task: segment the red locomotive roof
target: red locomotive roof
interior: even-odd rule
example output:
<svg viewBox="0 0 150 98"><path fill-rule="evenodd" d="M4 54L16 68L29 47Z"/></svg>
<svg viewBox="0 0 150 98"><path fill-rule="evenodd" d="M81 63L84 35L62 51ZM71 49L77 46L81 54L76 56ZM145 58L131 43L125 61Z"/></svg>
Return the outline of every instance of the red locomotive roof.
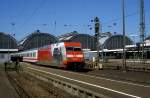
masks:
<svg viewBox="0 0 150 98"><path fill-rule="evenodd" d="M64 42L64 45L67 46L76 46L81 47L81 43L79 42Z"/></svg>

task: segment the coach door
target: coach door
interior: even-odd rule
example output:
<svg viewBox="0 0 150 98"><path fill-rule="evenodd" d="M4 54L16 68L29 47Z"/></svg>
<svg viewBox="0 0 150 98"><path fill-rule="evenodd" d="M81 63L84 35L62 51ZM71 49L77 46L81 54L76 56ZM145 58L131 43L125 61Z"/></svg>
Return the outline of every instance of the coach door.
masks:
<svg viewBox="0 0 150 98"><path fill-rule="evenodd" d="M55 65L56 64L60 64L62 57L61 59L62 55L61 52L58 48L54 48L53 55Z"/></svg>

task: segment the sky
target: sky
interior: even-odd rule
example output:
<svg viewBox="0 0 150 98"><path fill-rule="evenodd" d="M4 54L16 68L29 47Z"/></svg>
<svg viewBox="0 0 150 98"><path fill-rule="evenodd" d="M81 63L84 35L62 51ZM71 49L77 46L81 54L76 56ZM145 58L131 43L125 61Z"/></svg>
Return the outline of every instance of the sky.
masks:
<svg viewBox="0 0 150 98"><path fill-rule="evenodd" d="M0 0L0 32L4 32L8 34L15 35L14 37L18 40L20 40L29 34L35 31L36 30L54 35L54 36L58 36L69 32L76 31L80 33L84 33L92 35L94 35L94 29L89 29L94 27L94 23L90 20L92 20L96 17L100 18L100 23L102 28L102 32L116 32L116 34L122 34L122 16L121 1L123 0ZM134 40L138 40L139 36L140 11L139 2L141 0L125 0L125 13L126 17L125 19L126 35L130 37ZM150 35L150 0L144 0L145 2L145 12L146 36Z"/></svg>

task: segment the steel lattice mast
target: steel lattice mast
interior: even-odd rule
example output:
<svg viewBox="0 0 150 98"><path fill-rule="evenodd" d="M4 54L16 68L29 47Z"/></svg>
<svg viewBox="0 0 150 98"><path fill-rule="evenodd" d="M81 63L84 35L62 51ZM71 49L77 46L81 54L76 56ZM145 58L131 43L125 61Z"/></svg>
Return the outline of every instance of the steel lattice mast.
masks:
<svg viewBox="0 0 150 98"><path fill-rule="evenodd" d="M124 0L122 0L122 25L123 39L123 70L126 71L126 54L125 47L126 43L125 34L125 11L124 7L125 9L124 4Z"/></svg>
<svg viewBox="0 0 150 98"><path fill-rule="evenodd" d="M145 31L145 20L144 7L144 0L140 0L140 41L142 45L141 49L142 53L141 59L144 60L144 45Z"/></svg>

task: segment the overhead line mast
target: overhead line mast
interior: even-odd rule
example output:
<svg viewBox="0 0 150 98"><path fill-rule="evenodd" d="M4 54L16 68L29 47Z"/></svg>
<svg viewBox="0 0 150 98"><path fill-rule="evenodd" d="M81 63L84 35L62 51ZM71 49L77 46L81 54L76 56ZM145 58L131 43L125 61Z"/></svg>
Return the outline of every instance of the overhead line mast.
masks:
<svg viewBox="0 0 150 98"><path fill-rule="evenodd" d="M145 19L144 6L144 0L140 0L140 41L142 45L141 49L142 53L142 57L141 55L142 59L141 57L142 61L144 61L144 46L145 32Z"/></svg>
<svg viewBox="0 0 150 98"><path fill-rule="evenodd" d="M126 54L125 47L126 43L125 34L125 11L124 0L122 0L122 25L123 39L123 70L126 71Z"/></svg>
<svg viewBox="0 0 150 98"><path fill-rule="evenodd" d="M100 35L99 28L100 30L99 26L100 28L100 22L98 17L95 17L94 21L95 23L95 34L96 42L97 52L97 56L96 65L99 66L100 62L100 46L99 39Z"/></svg>

